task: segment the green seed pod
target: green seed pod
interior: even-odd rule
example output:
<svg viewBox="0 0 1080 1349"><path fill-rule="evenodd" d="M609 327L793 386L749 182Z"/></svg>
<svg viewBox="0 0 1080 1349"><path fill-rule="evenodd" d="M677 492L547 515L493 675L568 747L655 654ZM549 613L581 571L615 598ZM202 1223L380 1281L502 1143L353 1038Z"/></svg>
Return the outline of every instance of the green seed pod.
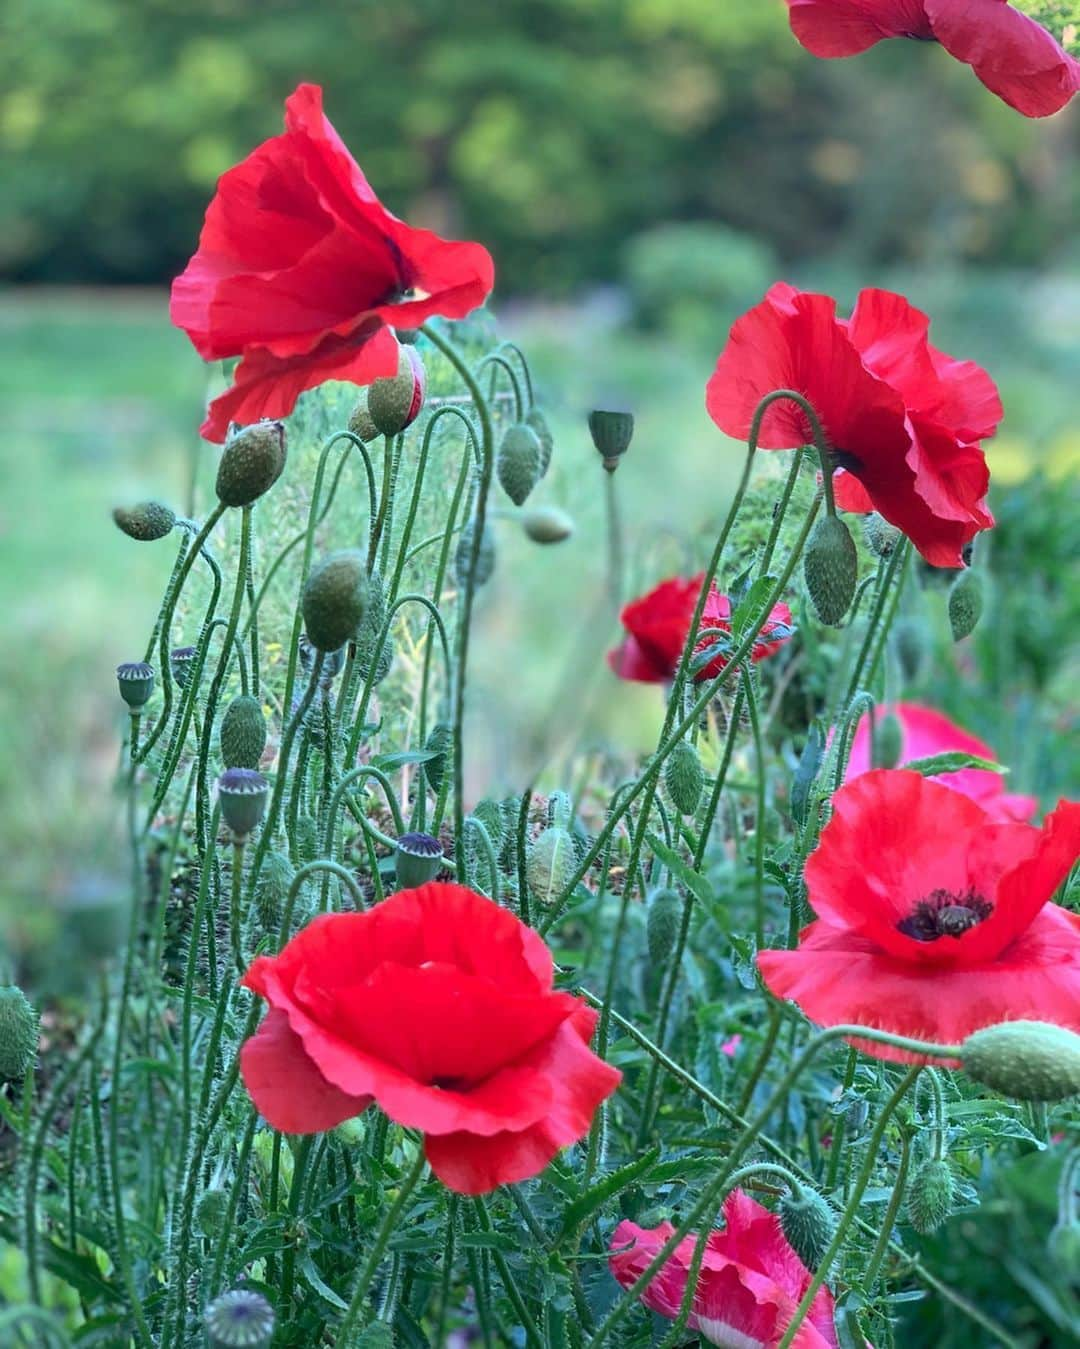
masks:
<svg viewBox="0 0 1080 1349"><path fill-rule="evenodd" d="M784 1235L809 1272L816 1272L836 1232L837 1218L832 1206L815 1190L805 1186L798 1194L789 1191L779 1202L778 1213Z"/></svg>
<svg viewBox="0 0 1080 1349"><path fill-rule="evenodd" d="M444 853L441 843L433 836L420 832L411 832L400 836L396 841L395 867L398 890L411 889L425 884L436 879L444 864Z"/></svg>
<svg viewBox="0 0 1080 1349"><path fill-rule="evenodd" d="M1047 1244L1048 1255L1066 1283L1072 1286L1080 1286L1080 1224L1059 1221L1050 1232Z"/></svg>
<svg viewBox="0 0 1080 1349"><path fill-rule="evenodd" d="M485 799L477 804L472 813L476 819L482 823L488 834L497 857L504 843L506 824L500 804L490 799Z"/></svg>
<svg viewBox="0 0 1080 1349"><path fill-rule="evenodd" d="M683 900L677 892L668 888L657 889L649 898L646 919L646 935L650 961L655 968L665 967L675 947L682 920Z"/></svg>
<svg viewBox="0 0 1080 1349"><path fill-rule="evenodd" d="M906 1199L907 1218L917 1233L926 1234L934 1232L945 1222L952 1210L955 1196L955 1184L951 1169L946 1160L929 1158L921 1163L915 1170L909 1183Z"/></svg>
<svg viewBox="0 0 1080 1349"><path fill-rule="evenodd" d="M0 1082L21 1080L36 1057L39 1037L39 1025L37 1013L20 988L16 985L0 986Z"/></svg>
<svg viewBox="0 0 1080 1349"><path fill-rule="evenodd" d="M213 1237L221 1231L228 1211L229 1197L227 1190L218 1186L214 1186L204 1191L197 1201L195 1212L196 1223L202 1234L207 1237Z"/></svg>
<svg viewBox="0 0 1080 1349"><path fill-rule="evenodd" d="M139 713L149 701L153 693L155 681L154 668L145 662L132 662L119 665L116 672L120 695L133 714Z"/></svg>
<svg viewBox="0 0 1080 1349"><path fill-rule="evenodd" d="M367 391L364 391L352 410L347 423L347 429L360 440L366 443L370 442L377 438L379 432L372 418L368 405Z"/></svg>
<svg viewBox="0 0 1080 1349"><path fill-rule="evenodd" d="M302 865L316 860L319 850L317 821L309 814L305 813L298 816L295 834L295 843L297 856Z"/></svg>
<svg viewBox="0 0 1080 1349"><path fill-rule="evenodd" d="M122 532L131 538L140 541L153 541L161 539L170 533L176 522L175 511L162 503L154 501L144 501L130 508L116 507L113 511L113 519Z"/></svg>
<svg viewBox="0 0 1080 1349"><path fill-rule="evenodd" d="M858 554L848 527L839 517L826 515L815 523L806 546L803 562L804 575L809 595L820 620L827 625L838 625L849 610L854 595L858 576Z"/></svg>
<svg viewBox="0 0 1080 1349"><path fill-rule="evenodd" d="M866 543L870 550L879 557L890 557L902 537L902 532L876 512L871 512L863 518Z"/></svg>
<svg viewBox="0 0 1080 1349"><path fill-rule="evenodd" d="M705 782L705 774L696 750L689 742L682 740L675 747L664 764L664 782L672 802L680 813L686 816L692 816L698 807Z"/></svg>
<svg viewBox="0 0 1080 1349"><path fill-rule="evenodd" d="M984 587L981 574L969 569L961 573L951 588L948 599L948 613L953 639L958 642L970 635L978 624L984 608Z"/></svg>
<svg viewBox="0 0 1080 1349"><path fill-rule="evenodd" d="M441 791L444 778L452 764L453 730L448 722L436 722L429 733L423 747L425 751L434 755L422 765L422 771L431 789L437 793Z"/></svg>
<svg viewBox="0 0 1080 1349"><path fill-rule="evenodd" d="M313 568L304 587L302 598L303 619L308 638L314 648L325 653L333 653L355 637L366 612L368 597L368 581L365 559L360 550L344 550L329 555Z"/></svg>
<svg viewBox="0 0 1080 1349"><path fill-rule="evenodd" d="M222 818L237 840L244 840L260 822L265 812L269 787L267 780L260 774L248 768L227 768L218 778L217 785Z"/></svg>
<svg viewBox="0 0 1080 1349"><path fill-rule="evenodd" d="M573 520L565 511L553 506L541 506L526 512L522 518L522 525L525 533L531 541L542 544L555 544L566 540L572 535L574 528Z"/></svg>
<svg viewBox="0 0 1080 1349"><path fill-rule="evenodd" d="M284 914L284 907L295 873L292 863L286 855L277 851L269 851L264 859L254 891L254 909L261 930L267 932L278 931Z"/></svg>
<svg viewBox="0 0 1080 1349"><path fill-rule="evenodd" d="M521 506L541 476L541 445L537 434L527 425L520 423L509 427L504 436L497 455L496 470L499 482L515 505Z"/></svg>
<svg viewBox="0 0 1080 1349"><path fill-rule="evenodd" d="M367 401L370 418L378 433L384 435L396 435L411 425L423 408L426 380L424 367L419 355L413 347L405 345L399 348L398 371L396 375L375 380L369 387Z"/></svg>
<svg viewBox="0 0 1080 1349"><path fill-rule="evenodd" d="M206 1309L204 1320L209 1349L268 1349L273 1339L275 1324L274 1311L267 1299L254 1290L238 1289L226 1293L213 1300Z"/></svg>
<svg viewBox="0 0 1080 1349"><path fill-rule="evenodd" d="M963 1041L961 1057L964 1069L977 1083L1019 1100L1055 1102L1080 1094L1080 1035L1062 1026L1029 1020L1017 1020L990 1026L975 1032Z"/></svg>
<svg viewBox="0 0 1080 1349"><path fill-rule="evenodd" d="M567 830L556 825L545 829L529 847L526 865L526 875L530 891L538 902L544 905L551 905L567 887L575 874L576 868L573 840Z"/></svg>
<svg viewBox="0 0 1080 1349"><path fill-rule="evenodd" d="M259 699L249 695L239 695L230 703L223 716L219 728L219 743L222 760L227 768L257 768L266 744L267 734L266 721Z"/></svg>
<svg viewBox="0 0 1080 1349"><path fill-rule="evenodd" d="M539 476L543 478L546 474L551 462L554 446L553 436L547 418L541 409L534 405L529 411L524 419L525 423L536 435L540 443L541 451Z"/></svg>
<svg viewBox="0 0 1080 1349"><path fill-rule="evenodd" d="M612 473L618 465L619 460L629 447L634 429L634 417L629 412L593 410L588 416L588 424L595 448L602 455L604 467Z"/></svg>
<svg viewBox="0 0 1080 1349"><path fill-rule="evenodd" d="M170 656L170 667L174 679L181 689L185 689L194 671L197 649L193 646L185 646L172 649Z"/></svg>
<svg viewBox="0 0 1080 1349"><path fill-rule="evenodd" d="M924 626L918 619L900 619L894 626L892 635L896 653L904 679L909 683L916 681L920 675L928 652L927 634Z"/></svg>
<svg viewBox="0 0 1080 1349"><path fill-rule="evenodd" d="M285 466L287 451L285 428L280 421L263 420L241 430L225 444L219 464L216 483L216 494L225 506L240 507L249 505L266 493L279 478Z"/></svg>
<svg viewBox="0 0 1080 1349"><path fill-rule="evenodd" d="M897 716L891 710L877 719L873 737L873 768L892 769L899 764L903 746L903 728Z"/></svg>
<svg viewBox="0 0 1080 1349"><path fill-rule="evenodd" d="M463 590L467 587L469 568L475 534L475 522L471 522L462 529L455 552L454 565L455 580L459 588ZM476 561L475 584L477 588L489 580L494 570L495 562L495 545L494 534L489 523L485 521Z"/></svg>

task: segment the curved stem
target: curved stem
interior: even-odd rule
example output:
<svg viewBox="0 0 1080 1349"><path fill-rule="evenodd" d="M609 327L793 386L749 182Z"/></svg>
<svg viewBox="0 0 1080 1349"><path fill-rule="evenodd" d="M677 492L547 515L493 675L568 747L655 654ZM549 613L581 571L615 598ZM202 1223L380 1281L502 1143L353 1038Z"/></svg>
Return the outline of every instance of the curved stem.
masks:
<svg viewBox="0 0 1080 1349"><path fill-rule="evenodd" d="M869 1291L874 1288L881 1266L890 1244L891 1237L899 1211L905 1195L910 1164L911 1140L909 1133L905 1130L901 1137L901 1155L889 1203L882 1221L880 1234L872 1252L864 1278L864 1285Z"/></svg>

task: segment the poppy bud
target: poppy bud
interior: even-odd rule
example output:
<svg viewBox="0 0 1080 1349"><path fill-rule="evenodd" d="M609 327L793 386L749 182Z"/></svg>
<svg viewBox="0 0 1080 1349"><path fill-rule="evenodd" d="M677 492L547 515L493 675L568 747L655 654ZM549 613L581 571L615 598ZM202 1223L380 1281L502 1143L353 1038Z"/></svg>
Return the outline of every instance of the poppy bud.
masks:
<svg viewBox="0 0 1080 1349"><path fill-rule="evenodd" d="M426 380L424 367L420 357L413 347L405 345L399 348L398 371L396 375L375 380L368 389L367 405L371 420L380 435L395 435L406 429L418 416L424 404Z"/></svg>
<svg viewBox="0 0 1080 1349"><path fill-rule="evenodd" d="M864 532L867 545L875 555L885 558L892 555L903 533L876 512L871 512L864 517Z"/></svg>
<svg viewBox="0 0 1080 1349"><path fill-rule="evenodd" d="M146 501L129 508L117 507L113 510L113 520L125 535L139 541L154 541L165 537L172 529L176 520L175 512L164 504L154 501Z"/></svg>
<svg viewBox="0 0 1080 1349"><path fill-rule="evenodd" d="M367 443L377 438L379 432L372 418L368 405L367 392L364 391L350 414L347 424L347 429L361 441Z"/></svg>
<svg viewBox="0 0 1080 1349"><path fill-rule="evenodd" d="M21 1079L35 1059L38 1046L38 1015L22 991L17 985L0 986L0 1081Z"/></svg>
<svg viewBox="0 0 1080 1349"><path fill-rule="evenodd" d="M837 516L825 515L814 526L806 546L803 562L805 580L810 597L820 620L827 625L838 625L849 610L855 591L858 573L857 550L847 525Z"/></svg>
<svg viewBox="0 0 1080 1349"><path fill-rule="evenodd" d="M497 856L503 844L506 826L501 805L490 799L485 799L478 803L471 814L483 825L491 841L494 850Z"/></svg>
<svg viewBox="0 0 1080 1349"><path fill-rule="evenodd" d="M366 679L370 677L373 685L378 684L388 673L393 661L393 646L389 639L378 645L387 616L387 607L385 586L380 573L374 570L368 578L368 601L364 616L356 635L356 664L361 676Z"/></svg>
<svg viewBox="0 0 1080 1349"><path fill-rule="evenodd" d="M502 440L496 462L496 470L499 482L516 506L522 505L541 476L541 445L537 434L527 425L520 423L509 427Z"/></svg>
<svg viewBox="0 0 1080 1349"><path fill-rule="evenodd" d="M132 662L119 665L116 672L120 695L133 714L139 713L149 700L154 690L155 674L153 667L145 662Z"/></svg>
<svg viewBox="0 0 1080 1349"><path fill-rule="evenodd" d="M952 1210L955 1194L955 1184L951 1169L946 1160L930 1158L921 1163L916 1169L909 1184L906 1201L907 1216L915 1231L924 1235L934 1232L945 1222Z"/></svg>
<svg viewBox="0 0 1080 1349"><path fill-rule="evenodd" d="M898 717L890 711L877 719L873 732L873 757L872 768L893 769L899 764L903 746L903 729Z"/></svg>
<svg viewBox="0 0 1080 1349"><path fill-rule="evenodd" d="M893 640L902 673L907 682L914 682L920 675L927 652L927 636L924 625L916 619L907 618L897 622L893 630Z"/></svg>
<svg viewBox="0 0 1080 1349"><path fill-rule="evenodd" d="M274 1310L267 1299L254 1290L237 1289L219 1296L208 1305L203 1319L210 1349L267 1349L273 1339L275 1324Z"/></svg>
<svg viewBox="0 0 1080 1349"><path fill-rule="evenodd" d="M485 520L476 562L475 584L478 588L489 580L493 572L495 564L495 548L494 535L489 523ZM471 522L462 529L455 553L455 578L459 588L463 589L467 586L469 569L475 533L475 522Z"/></svg>
<svg viewBox="0 0 1080 1349"><path fill-rule="evenodd" d="M504 824L503 841L499 860L505 868L516 869L518 857L518 830L521 805L521 796L511 796L504 799L501 803Z"/></svg>
<svg viewBox="0 0 1080 1349"><path fill-rule="evenodd" d="M315 818L309 814L305 813L298 816L294 837L297 856L301 863L305 864L316 859L319 850L318 839L318 827Z"/></svg>
<svg viewBox="0 0 1080 1349"><path fill-rule="evenodd" d="M221 721L219 729L219 741L222 760L227 768L257 768L265 747L267 735L265 718L259 700L249 695L240 695L230 703Z"/></svg>
<svg viewBox="0 0 1080 1349"><path fill-rule="evenodd" d="M676 891L667 888L655 891L649 898L646 919L646 935L650 961L657 969L665 966L676 944L682 918L683 901Z"/></svg>
<svg viewBox="0 0 1080 1349"><path fill-rule="evenodd" d="M444 854L442 846L438 839L428 834L420 832L411 832L400 836L396 841L395 867L398 889L413 889L435 879L443 868Z"/></svg>
<svg viewBox="0 0 1080 1349"><path fill-rule="evenodd" d="M235 767L226 769L219 777L217 783L221 814L227 826L238 840L244 840L260 822L266 809L269 784L262 775L249 768Z"/></svg>
<svg viewBox="0 0 1080 1349"><path fill-rule="evenodd" d="M250 505L270 489L280 476L285 466L287 450L285 427L280 421L262 420L240 431L225 444L219 464L216 482L216 494L225 506L240 507Z"/></svg>
<svg viewBox="0 0 1080 1349"><path fill-rule="evenodd" d="M574 527L572 518L558 507L548 506L534 508L525 514L522 521L524 530L529 539L540 544L552 544L562 542L571 536Z"/></svg>
<svg viewBox="0 0 1080 1349"><path fill-rule="evenodd" d="M354 1116L347 1119L333 1129L334 1136L344 1145L348 1147L358 1147L363 1144L367 1133L366 1123L361 1116Z"/></svg>
<svg viewBox="0 0 1080 1349"><path fill-rule="evenodd" d="M705 781L705 775L697 752L689 742L683 740L676 745L668 757L664 766L664 782L672 802L680 813L691 817L698 807Z"/></svg>
<svg viewBox="0 0 1080 1349"><path fill-rule="evenodd" d="M602 456L605 469L612 473L617 466L620 458L630 446L634 428L633 414L617 411L592 410L588 418L588 424L595 448Z"/></svg>
<svg viewBox="0 0 1080 1349"><path fill-rule="evenodd" d="M529 848L526 863L526 875L530 891L539 903L550 906L560 896L574 876L576 866L573 842L567 830L558 826L551 826L542 831Z"/></svg>
<svg viewBox="0 0 1080 1349"><path fill-rule="evenodd" d="M1059 1220L1050 1233L1047 1244L1048 1255L1069 1286L1080 1285L1080 1225L1074 1222L1066 1222Z"/></svg>
<svg viewBox="0 0 1080 1349"><path fill-rule="evenodd" d="M779 1201L778 1212L783 1234L806 1268L812 1273L817 1270L835 1234L837 1223L836 1213L822 1195L812 1188L804 1187L798 1193L789 1192Z"/></svg>
<svg viewBox="0 0 1080 1349"><path fill-rule="evenodd" d="M204 1236L212 1237L221 1231L229 1207L229 1194L224 1188L214 1186L204 1191L196 1204L195 1215L197 1226Z"/></svg>
<svg viewBox="0 0 1080 1349"><path fill-rule="evenodd" d="M525 424L534 431L540 443L540 466L539 475L542 479L547 473L553 455L554 441L547 418L540 408L533 406L525 417Z"/></svg>
<svg viewBox="0 0 1080 1349"><path fill-rule="evenodd" d="M197 651L195 646L185 646L172 649L170 656L170 667L174 679L181 689L185 689L193 673Z"/></svg>
<svg viewBox="0 0 1080 1349"><path fill-rule="evenodd" d="M295 873L291 862L287 856L277 851L270 851L264 859L257 880L254 893L254 906L260 927L266 931L274 931L279 927L284 913L284 907Z"/></svg>
<svg viewBox="0 0 1080 1349"><path fill-rule="evenodd" d="M344 550L328 555L311 572L304 587L302 598L302 612L307 636L314 648L325 653L336 652L355 636L364 617L368 601L368 581L364 556L359 550Z"/></svg>
<svg viewBox="0 0 1080 1349"><path fill-rule="evenodd" d="M444 778L452 759L453 733L452 727L447 722L436 722L430 731L424 744L424 750L434 756L422 764L424 775L432 789L437 793L441 790Z"/></svg>
<svg viewBox="0 0 1080 1349"><path fill-rule="evenodd" d="M954 641L958 642L972 633L977 625L984 608L984 588L981 574L969 569L961 573L950 590L948 601L948 614Z"/></svg>
<svg viewBox="0 0 1080 1349"><path fill-rule="evenodd" d="M973 1033L963 1042L961 1057L964 1070L977 1082L1003 1094L1020 1100L1054 1102L1080 1094L1080 1036L1062 1026L1029 1020L1017 1020L987 1027Z"/></svg>

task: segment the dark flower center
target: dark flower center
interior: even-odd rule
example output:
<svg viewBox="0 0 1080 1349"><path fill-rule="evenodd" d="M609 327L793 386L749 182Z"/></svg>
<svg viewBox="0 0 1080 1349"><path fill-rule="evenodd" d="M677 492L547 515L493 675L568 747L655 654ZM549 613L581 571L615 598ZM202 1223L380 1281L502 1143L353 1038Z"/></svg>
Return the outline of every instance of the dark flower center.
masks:
<svg viewBox="0 0 1080 1349"><path fill-rule="evenodd" d="M897 924L897 930L919 942L932 942L944 937L959 939L965 932L981 923L990 916L993 906L971 889L961 895L939 888L925 898L917 902L911 914Z"/></svg>
<svg viewBox="0 0 1080 1349"><path fill-rule="evenodd" d="M835 467L857 474L862 465L859 459L854 455L844 450L833 448L830 452L831 458Z"/></svg>

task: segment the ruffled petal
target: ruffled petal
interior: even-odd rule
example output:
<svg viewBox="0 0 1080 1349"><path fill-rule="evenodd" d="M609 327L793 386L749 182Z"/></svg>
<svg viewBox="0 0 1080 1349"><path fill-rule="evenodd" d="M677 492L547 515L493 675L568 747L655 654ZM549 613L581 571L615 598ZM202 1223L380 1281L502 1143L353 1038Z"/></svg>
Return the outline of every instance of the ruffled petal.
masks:
<svg viewBox="0 0 1080 1349"><path fill-rule="evenodd" d="M301 1040L292 1030L284 1013L271 1008L255 1034L244 1043L240 1055L240 1066L245 1085L258 1111L272 1127L286 1133L303 1134L327 1130L363 1112L373 1101L370 1095L349 1095L326 1080L305 1051Z"/></svg>
<svg viewBox="0 0 1080 1349"><path fill-rule="evenodd" d="M788 0L792 30L802 45L814 55L823 58L847 57L861 53L884 39L905 36L929 38L931 34L921 0Z"/></svg>
<svg viewBox="0 0 1080 1349"><path fill-rule="evenodd" d="M634 1284L674 1233L675 1227L666 1221L651 1229L645 1229L626 1219L616 1227L609 1244L609 1269L620 1286L626 1289ZM682 1242L676 1249L645 1288L641 1296L642 1305L672 1320L677 1316L686 1287L688 1269L680 1254L689 1245L692 1253L692 1243Z"/></svg>

